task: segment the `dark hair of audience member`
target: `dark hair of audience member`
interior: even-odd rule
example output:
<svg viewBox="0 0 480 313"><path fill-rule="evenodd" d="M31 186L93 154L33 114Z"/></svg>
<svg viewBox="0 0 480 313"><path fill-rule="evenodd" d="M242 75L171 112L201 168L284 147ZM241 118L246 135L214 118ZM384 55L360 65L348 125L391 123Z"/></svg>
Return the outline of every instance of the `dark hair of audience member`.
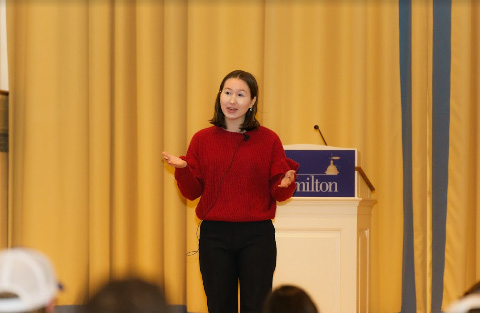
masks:
<svg viewBox="0 0 480 313"><path fill-rule="evenodd" d="M480 295L480 281L479 281L473 285L464 293L464 297L474 294L476 294ZM480 313L480 308L472 308L466 313Z"/></svg>
<svg viewBox="0 0 480 313"><path fill-rule="evenodd" d="M309 295L302 288L291 285L284 285L277 288L270 294L266 298L263 310L263 313L318 313L317 307L313 302Z"/></svg>
<svg viewBox="0 0 480 313"><path fill-rule="evenodd" d="M103 286L88 300L84 306L84 313L164 313L169 312L165 297L164 289L158 285L139 278L128 278L126 279L110 281Z"/></svg>
<svg viewBox="0 0 480 313"><path fill-rule="evenodd" d="M464 296L475 293L480 293L480 281L478 281L478 282L471 286L464 294Z"/></svg>

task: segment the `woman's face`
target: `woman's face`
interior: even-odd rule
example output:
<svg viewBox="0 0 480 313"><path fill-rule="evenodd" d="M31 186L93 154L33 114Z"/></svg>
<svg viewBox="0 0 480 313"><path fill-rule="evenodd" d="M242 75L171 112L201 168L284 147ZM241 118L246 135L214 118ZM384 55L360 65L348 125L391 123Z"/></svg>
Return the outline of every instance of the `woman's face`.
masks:
<svg viewBox="0 0 480 313"><path fill-rule="evenodd" d="M225 81L224 86L221 92L220 101L222 112L224 113L226 125L228 130L237 131L244 121L247 110L253 106L256 100L255 96L252 100L251 97L250 90L246 82L241 79L235 78L230 78Z"/></svg>

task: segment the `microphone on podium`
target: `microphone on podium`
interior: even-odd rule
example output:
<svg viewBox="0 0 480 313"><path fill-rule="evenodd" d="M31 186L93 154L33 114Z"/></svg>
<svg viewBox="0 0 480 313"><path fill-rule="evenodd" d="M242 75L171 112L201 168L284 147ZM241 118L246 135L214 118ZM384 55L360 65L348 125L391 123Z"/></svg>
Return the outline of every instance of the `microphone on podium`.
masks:
<svg viewBox="0 0 480 313"><path fill-rule="evenodd" d="M314 125L314 129L318 130L318 131L320 134L323 141L326 146L328 146L327 142L326 142L322 133L318 125Z"/></svg>

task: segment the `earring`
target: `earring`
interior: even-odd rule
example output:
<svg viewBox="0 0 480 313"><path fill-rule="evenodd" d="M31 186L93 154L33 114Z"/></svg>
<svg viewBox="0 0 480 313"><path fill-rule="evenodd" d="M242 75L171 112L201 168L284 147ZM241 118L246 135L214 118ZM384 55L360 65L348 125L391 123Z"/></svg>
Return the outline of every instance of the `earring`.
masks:
<svg viewBox="0 0 480 313"><path fill-rule="evenodd" d="M252 108L251 107L247 110L250 112L252 112Z"/></svg>

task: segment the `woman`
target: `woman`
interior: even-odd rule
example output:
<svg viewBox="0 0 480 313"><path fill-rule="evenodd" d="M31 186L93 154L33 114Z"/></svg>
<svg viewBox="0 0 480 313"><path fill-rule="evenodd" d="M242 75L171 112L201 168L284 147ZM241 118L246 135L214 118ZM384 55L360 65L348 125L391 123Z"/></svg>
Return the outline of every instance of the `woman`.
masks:
<svg viewBox="0 0 480 313"><path fill-rule="evenodd" d="M274 132L260 125L255 116L257 110L258 88L255 77L247 72L238 70L230 73L222 80L219 92L216 98L214 115L210 122L214 125L199 131L193 136L185 156L177 157L165 152L163 154L165 161L175 168L175 178L182 195L191 200L201 197L195 212L201 222L199 245L199 260L205 292L210 313L238 313L238 285L240 282L240 312L260 312L265 298L272 288L272 279L276 264L276 251L275 232L272 222L276 209L276 201L284 201L292 196L296 187L295 180L298 164L294 161L286 158L281 141Z"/></svg>

